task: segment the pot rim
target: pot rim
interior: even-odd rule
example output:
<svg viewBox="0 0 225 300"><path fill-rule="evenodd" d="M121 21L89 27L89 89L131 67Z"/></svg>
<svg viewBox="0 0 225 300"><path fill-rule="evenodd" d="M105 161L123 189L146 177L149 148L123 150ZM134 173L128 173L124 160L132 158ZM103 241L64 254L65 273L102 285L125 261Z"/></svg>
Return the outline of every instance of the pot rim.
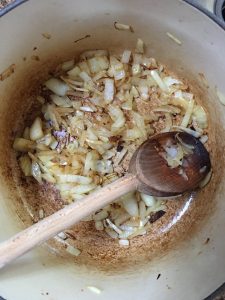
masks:
<svg viewBox="0 0 225 300"><path fill-rule="evenodd" d="M200 5L193 0L180 0L182 1L193 7L197 9L202 13L206 15L224 30L225 30L225 22L224 22L217 16ZM28 1L29 0L16 0L6 6L2 9L0 11L0 18L5 15L12 10L18 6Z"/></svg>

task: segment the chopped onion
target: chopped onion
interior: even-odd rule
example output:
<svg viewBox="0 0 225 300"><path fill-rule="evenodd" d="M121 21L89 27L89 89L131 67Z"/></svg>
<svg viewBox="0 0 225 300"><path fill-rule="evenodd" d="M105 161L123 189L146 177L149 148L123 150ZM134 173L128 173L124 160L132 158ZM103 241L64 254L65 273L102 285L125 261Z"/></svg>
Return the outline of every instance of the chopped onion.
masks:
<svg viewBox="0 0 225 300"><path fill-rule="evenodd" d="M197 123L200 128L203 129L207 128L207 117L206 113L203 108L203 107L199 106L201 105L196 105L193 110L193 117Z"/></svg>
<svg viewBox="0 0 225 300"><path fill-rule="evenodd" d="M31 170L31 161L28 155L23 155L25 156L21 156L19 159L19 161L20 167L23 172L25 176L30 176L32 175Z"/></svg>
<svg viewBox="0 0 225 300"><path fill-rule="evenodd" d="M70 245L68 245L66 249L67 252L74 256L79 256L81 253L82 252L78 249Z"/></svg>
<svg viewBox="0 0 225 300"><path fill-rule="evenodd" d="M80 72L81 74L81 69L77 66L76 66L71 70L66 73L70 76L69 77L77 79L75 78L79 77Z"/></svg>
<svg viewBox="0 0 225 300"><path fill-rule="evenodd" d="M21 152L27 152L32 150L33 148L34 150L34 142L31 141L23 138L16 138L14 141L13 146L14 150Z"/></svg>
<svg viewBox="0 0 225 300"><path fill-rule="evenodd" d="M103 229L104 231L104 227L102 222L101 221L97 221L96 220L95 225L96 230L102 231Z"/></svg>
<svg viewBox="0 0 225 300"><path fill-rule="evenodd" d="M210 171L199 185L200 188L202 188L208 184L212 176L212 170L210 170Z"/></svg>
<svg viewBox="0 0 225 300"><path fill-rule="evenodd" d="M98 221L100 221L107 218L108 216L108 212L105 210L101 210L101 211L93 215L93 220Z"/></svg>
<svg viewBox="0 0 225 300"><path fill-rule="evenodd" d="M119 241L119 245L122 246L129 246L129 240L124 239L120 239Z"/></svg>
<svg viewBox="0 0 225 300"><path fill-rule="evenodd" d="M78 185L71 189L71 193L73 193L73 192L78 195L83 194L85 194L95 189L96 187L97 186L93 183L89 184L81 185Z"/></svg>
<svg viewBox="0 0 225 300"><path fill-rule="evenodd" d="M51 183L55 184L56 183L56 179L49 173L46 173L42 174L42 179L43 179L48 182Z"/></svg>
<svg viewBox="0 0 225 300"><path fill-rule="evenodd" d="M114 122L111 127L112 131L116 131L119 128L123 127L125 123L125 120L124 115L121 109L118 107L111 105L108 106L109 113L111 117Z"/></svg>
<svg viewBox="0 0 225 300"><path fill-rule="evenodd" d="M42 177L40 167L38 163L34 161L33 160L31 167L32 176L41 184L42 182Z"/></svg>
<svg viewBox="0 0 225 300"><path fill-rule="evenodd" d="M144 202L142 201L140 201L139 204L139 215L141 220L143 220L145 217L146 211L146 207Z"/></svg>
<svg viewBox="0 0 225 300"><path fill-rule="evenodd" d="M184 117L182 121L180 126L183 127L187 127L190 121L192 112L193 110L194 105L194 101L192 100L190 100L188 104L188 107Z"/></svg>
<svg viewBox="0 0 225 300"><path fill-rule="evenodd" d="M182 111L178 108L170 105L162 105L164 106L160 106L152 110L154 112L162 112L174 114L178 114Z"/></svg>
<svg viewBox="0 0 225 300"><path fill-rule="evenodd" d="M90 184L92 181L93 180L89 177L81 176L79 175L67 174L65 175L58 175L58 179L60 183L65 183L70 182L82 184Z"/></svg>
<svg viewBox="0 0 225 300"><path fill-rule="evenodd" d="M123 232L118 228L120 227L118 227L107 218L106 217L106 221L111 229L113 229L116 233L120 234Z"/></svg>
<svg viewBox="0 0 225 300"><path fill-rule="evenodd" d="M177 84L182 84L182 82L176 79L169 76L167 78L166 76L163 80L165 84L169 87L172 85Z"/></svg>
<svg viewBox="0 0 225 300"><path fill-rule="evenodd" d="M143 136L142 133L139 128L135 127L131 129L126 129L128 130L124 131L123 138L124 140L128 141L130 141L128 140L133 141L137 139L142 137Z"/></svg>
<svg viewBox="0 0 225 300"><path fill-rule="evenodd" d="M115 224L116 226L120 226L121 224L125 222L129 219L130 219L130 215L128 213L124 212L122 214L118 216L115 220ZM120 228L123 230L121 227Z"/></svg>
<svg viewBox="0 0 225 300"><path fill-rule="evenodd" d="M172 119L170 114L169 113L165 113L165 126L163 130L160 131L163 132L169 132L171 130L172 124Z"/></svg>
<svg viewBox="0 0 225 300"><path fill-rule="evenodd" d="M102 290L94 286L87 286L88 289L92 292L96 294L101 294L102 291L100 291Z"/></svg>
<svg viewBox="0 0 225 300"><path fill-rule="evenodd" d="M124 24L117 22L115 22L114 25L115 29L123 31L128 31L133 32L133 28L129 25Z"/></svg>
<svg viewBox="0 0 225 300"><path fill-rule="evenodd" d="M180 133L176 134L175 138L176 136L176 138L182 146L183 146L187 149L191 150L195 149L195 146L190 144L185 143L180 136L179 134Z"/></svg>
<svg viewBox="0 0 225 300"><path fill-rule="evenodd" d="M128 64L130 60L131 55L131 51L129 50L124 50L123 54L122 55L121 62L125 64Z"/></svg>
<svg viewBox="0 0 225 300"><path fill-rule="evenodd" d="M139 37L137 40L136 49L135 48L136 53L140 53L143 54L144 52L144 44L143 39L142 41Z"/></svg>
<svg viewBox="0 0 225 300"><path fill-rule="evenodd" d="M140 193L141 198L144 202L146 206L150 207L155 205L156 204L156 200L153 196L142 193Z"/></svg>
<svg viewBox="0 0 225 300"><path fill-rule="evenodd" d="M114 165L117 166L118 166L125 156L127 154L128 150L129 149L123 148L124 149L120 152L118 152L114 160Z"/></svg>
<svg viewBox="0 0 225 300"><path fill-rule="evenodd" d="M197 138L198 138L202 135L200 133L189 128L187 128L180 126L173 126L174 129L177 129L183 131L192 135Z"/></svg>
<svg viewBox="0 0 225 300"><path fill-rule="evenodd" d="M104 99L106 102L107 103L113 102L112 101L114 97L114 81L111 79L105 79L105 84L104 95Z"/></svg>
<svg viewBox="0 0 225 300"><path fill-rule="evenodd" d="M81 106L80 109L81 111L88 112L94 112L95 111L92 107L88 106Z"/></svg>
<svg viewBox="0 0 225 300"><path fill-rule="evenodd" d="M49 80L45 82L45 86L54 93L59 96L65 96L67 91L69 90L69 89L68 85L64 83L64 82L60 80L55 78L53 78L49 79Z"/></svg>
<svg viewBox="0 0 225 300"><path fill-rule="evenodd" d="M134 230L134 234L133 232L129 237L129 239L133 238L139 235L145 235L146 233L146 229L143 227L140 228L135 231Z"/></svg>
<svg viewBox="0 0 225 300"><path fill-rule="evenodd" d="M135 64L132 65L132 73L134 76L139 74L141 72L141 68L140 64L135 63Z"/></svg>
<svg viewBox="0 0 225 300"><path fill-rule="evenodd" d="M105 231L111 238L116 239L118 238L118 234L113 230L110 228L105 228Z"/></svg>
<svg viewBox="0 0 225 300"><path fill-rule="evenodd" d="M74 64L74 60L69 60L71 61L67 61L63 63L61 67L63 71L68 71L73 68Z"/></svg>
<svg viewBox="0 0 225 300"><path fill-rule="evenodd" d="M129 193L121 197L121 200L123 204L124 209L133 217L139 216L137 215L139 214L137 200L134 194L133 193Z"/></svg>
<svg viewBox="0 0 225 300"><path fill-rule="evenodd" d="M65 240L67 239L67 235L63 232L58 233L57 235L60 239Z"/></svg>
<svg viewBox="0 0 225 300"><path fill-rule="evenodd" d="M222 93L217 89L217 95L219 100L221 104L225 105L225 95Z"/></svg>
<svg viewBox="0 0 225 300"><path fill-rule="evenodd" d="M208 136L207 135L203 135L204 136L201 136L200 140L204 145L208 140Z"/></svg>
<svg viewBox="0 0 225 300"><path fill-rule="evenodd" d="M90 76L89 76L87 72L83 71L79 74L79 75L81 79L85 82L92 82L92 80Z"/></svg>
<svg viewBox="0 0 225 300"><path fill-rule="evenodd" d="M179 39L169 32L166 33L169 38L179 45L182 45L182 43Z"/></svg>
<svg viewBox="0 0 225 300"><path fill-rule="evenodd" d="M67 96L61 97L57 95L53 94L54 95L50 95L50 96L52 100L57 106L64 107L72 107L72 103L70 99Z"/></svg>
<svg viewBox="0 0 225 300"><path fill-rule="evenodd" d="M151 73L152 78L153 78L158 85L162 90L162 91L167 92L168 92L168 88L166 84L164 82L160 77L157 71L156 70L152 70Z"/></svg>
<svg viewBox="0 0 225 300"><path fill-rule="evenodd" d="M39 211L39 219L43 219L44 217L44 211L45 210L41 209Z"/></svg>
<svg viewBox="0 0 225 300"><path fill-rule="evenodd" d="M108 58L105 56L100 56L98 57L94 57L89 59L88 62L88 63L90 70L94 75L95 72L95 74L101 71L106 70L108 69L109 63Z"/></svg>
<svg viewBox="0 0 225 300"><path fill-rule="evenodd" d="M31 124L30 133L30 139L34 141L35 141L43 137L42 123L41 119L38 116L34 121L32 125Z"/></svg>

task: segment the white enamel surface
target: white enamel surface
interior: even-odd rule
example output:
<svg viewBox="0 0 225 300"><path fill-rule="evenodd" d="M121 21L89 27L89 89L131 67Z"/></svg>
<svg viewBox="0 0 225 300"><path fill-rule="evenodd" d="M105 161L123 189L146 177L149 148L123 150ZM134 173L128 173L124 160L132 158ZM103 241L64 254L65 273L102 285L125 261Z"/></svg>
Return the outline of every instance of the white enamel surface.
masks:
<svg viewBox="0 0 225 300"><path fill-rule="evenodd" d="M61 0L30 0L4 16L0 20L0 34L1 38L0 55L0 72L14 62L17 66L16 73L22 72L26 65L21 58L25 56L30 57L34 46L39 47L38 55L44 60L51 53L66 61L77 49L98 48L110 48L121 49L135 47L136 38L140 37L145 41L150 54L168 65L181 74L185 75L184 70L195 73L202 72L213 86L217 85L220 90L225 93L224 76L225 72L224 55L222 49L225 49L225 32L211 20L201 13L181 1L175 0L166 1L162 0L125 0L121 1L115 0L104 1L98 0L89 1ZM145 270L137 270L137 274L110 276L86 271L67 264L62 264L61 260L50 254L44 249L36 249L0 272L0 295L7 299L23 300L28 299L37 300L42 299L67 300L116 299L130 300L145 299L165 299L200 300L207 296L223 283L225 272L225 241L224 237L225 219L225 204L224 200L225 190L221 180L220 188L215 194L217 205L207 223L196 236L162 259L147 266ZM3 186L0 197L0 240L4 240L22 227L14 214L7 205L8 194ZM132 25L135 30L134 34L116 31L113 26L114 21ZM220 126L225 127L225 108L212 98L210 105L219 108L216 112L222 120ZM176 44L167 37L166 32L171 32L183 42L181 46ZM96 286L104 291L99 295L95 295L90 291L85 286ZM93 37L74 44L73 41L86 35L89 34ZM5 82L0 84L0 91L13 80L14 75ZM51 40L44 39L41 34L46 32L51 33ZM203 245L207 237L211 237L209 245ZM155 280L160 272L162 277ZM68 45L66 51L64 45Z"/></svg>

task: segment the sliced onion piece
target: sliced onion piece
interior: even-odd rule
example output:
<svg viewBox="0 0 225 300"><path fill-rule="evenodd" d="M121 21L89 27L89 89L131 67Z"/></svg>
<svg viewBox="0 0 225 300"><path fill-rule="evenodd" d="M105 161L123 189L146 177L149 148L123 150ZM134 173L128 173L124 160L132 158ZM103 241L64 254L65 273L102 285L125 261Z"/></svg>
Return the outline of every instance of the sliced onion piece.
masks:
<svg viewBox="0 0 225 300"><path fill-rule="evenodd" d="M33 160L31 168L32 175L41 185L42 183L42 176L40 167L38 163L34 161Z"/></svg>
<svg viewBox="0 0 225 300"><path fill-rule="evenodd" d="M98 221L100 221L107 218L108 216L108 212L107 211L103 209L104 210L102 210L99 212L93 215L93 220Z"/></svg>
<svg viewBox="0 0 225 300"><path fill-rule="evenodd" d="M107 218L106 221L109 227L115 231L116 233L120 234L123 232L118 228L120 227L117 227L114 223L110 221L111 220Z"/></svg>
<svg viewBox="0 0 225 300"><path fill-rule="evenodd" d="M81 253L82 252L78 249L70 245L68 245L66 249L67 252L74 256L79 256Z"/></svg>
<svg viewBox="0 0 225 300"><path fill-rule="evenodd" d="M113 229L109 228L105 228L105 231L111 238L116 239L118 238L118 233L116 233Z"/></svg>
<svg viewBox="0 0 225 300"><path fill-rule="evenodd" d="M144 43L142 39L138 38L137 40L136 49L135 48L136 53L138 53L143 54L144 52Z"/></svg>
<svg viewBox="0 0 225 300"><path fill-rule="evenodd" d="M101 294L102 290L94 286L87 286L87 290L88 289L92 292L96 294Z"/></svg>
<svg viewBox="0 0 225 300"><path fill-rule="evenodd" d="M104 229L103 223L101 221L97 221L96 220L95 225L96 230L101 231L105 230Z"/></svg>
<svg viewBox="0 0 225 300"><path fill-rule="evenodd" d="M108 106L109 113L111 117L114 122L111 127L112 131L114 131L124 126L125 122L126 121L122 110L118 107L111 105Z"/></svg>
<svg viewBox="0 0 225 300"><path fill-rule="evenodd" d="M40 118L38 116L34 121L32 125L31 124L30 133L30 139L34 141L35 141L43 137L44 134L42 128L42 122Z"/></svg>
<svg viewBox="0 0 225 300"><path fill-rule="evenodd" d="M200 128L203 129L207 128L207 116L205 111L202 106L198 105L196 105L195 107L194 105L193 112L193 118L197 123Z"/></svg>
<svg viewBox="0 0 225 300"><path fill-rule="evenodd" d="M61 97L57 95L53 94L54 95L50 95L51 100L58 106L63 107L68 107L66 108L72 107L72 103L70 99L67 96Z"/></svg>
<svg viewBox="0 0 225 300"><path fill-rule="evenodd" d="M153 196L142 193L140 193L141 198L144 202L146 206L150 207L155 205L156 204L156 200Z"/></svg>
<svg viewBox="0 0 225 300"><path fill-rule="evenodd" d="M158 72L156 70L152 70L151 73L152 78L153 78L162 91L167 92L168 92L168 88L167 86L164 82L160 77Z"/></svg>
<svg viewBox="0 0 225 300"><path fill-rule="evenodd" d="M196 149L195 148L195 146L193 145L188 144L183 141L179 134L180 133L176 134L175 138L177 139L182 146L190 150Z"/></svg>
<svg viewBox="0 0 225 300"><path fill-rule="evenodd" d="M83 71L79 74L79 77L85 82L92 82L92 80L90 76L89 76L87 72Z"/></svg>
<svg viewBox="0 0 225 300"><path fill-rule="evenodd" d="M212 168L210 171L203 180L200 184L199 187L202 188L208 184L212 176Z"/></svg>
<svg viewBox="0 0 225 300"><path fill-rule="evenodd" d="M225 95L217 89L217 95L219 100L222 105L225 105Z"/></svg>
<svg viewBox="0 0 225 300"><path fill-rule="evenodd" d="M30 151L35 148L35 146L34 142L23 138L16 138L14 141L13 145L13 149L20 152L26 152Z"/></svg>
<svg viewBox="0 0 225 300"><path fill-rule="evenodd" d="M32 170L31 161L28 155L23 155L25 156L21 156L19 159L19 162L21 169L23 172L25 176L32 176L32 172L31 172Z"/></svg>
<svg viewBox="0 0 225 300"><path fill-rule="evenodd" d="M131 25L123 24L118 22L114 22L114 25L115 29L123 31L128 31L133 32L133 27L132 29Z"/></svg>
<svg viewBox="0 0 225 300"><path fill-rule="evenodd" d="M58 175L58 179L59 183L75 183L84 184L82 185L90 184L92 182L92 178L78 175L68 174L64 174L66 175Z"/></svg>
<svg viewBox="0 0 225 300"><path fill-rule="evenodd" d="M64 62L61 67L62 70L64 71L68 71L72 69L74 65L74 60L70 60L65 62Z"/></svg>
<svg viewBox="0 0 225 300"><path fill-rule="evenodd" d="M184 116L184 118L183 118L180 126L183 127L187 127L190 121L194 105L194 100L190 100L188 104L188 107Z"/></svg>
<svg viewBox="0 0 225 300"><path fill-rule="evenodd" d="M96 185L94 183L90 183L92 184L78 185L71 189L71 193L74 193L80 195L88 193L96 188Z"/></svg>
<svg viewBox="0 0 225 300"><path fill-rule="evenodd" d="M122 246L129 246L129 240L124 239L120 239L119 241L119 245Z"/></svg>
<svg viewBox="0 0 225 300"><path fill-rule="evenodd" d="M208 136L207 135L203 135L204 136L201 136L200 140L204 145L208 140Z"/></svg>
<svg viewBox="0 0 225 300"><path fill-rule="evenodd" d="M45 82L45 86L54 93L59 96L65 96L67 91L69 90L69 88L67 84L66 84L62 81L58 79L54 78L50 78L49 80Z"/></svg>
<svg viewBox="0 0 225 300"><path fill-rule="evenodd" d="M124 50L123 54L122 55L121 62L125 64L128 64L130 60L131 55L131 51L129 50Z"/></svg>
<svg viewBox="0 0 225 300"><path fill-rule="evenodd" d="M135 197L134 193L131 192L121 197L121 200L123 204L124 209L133 217L137 217L139 214L138 206L136 197Z"/></svg>
<svg viewBox="0 0 225 300"><path fill-rule="evenodd" d="M174 129L177 129L185 132L188 133L197 138L198 138L202 135L200 133L189 128L187 128L180 126L173 126Z"/></svg>
<svg viewBox="0 0 225 300"><path fill-rule="evenodd" d="M114 83L113 79L105 79L105 84L104 95L104 99L106 103L109 103L113 101L114 95Z"/></svg>
<svg viewBox="0 0 225 300"><path fill-rule="evenodd" d="M166 33L169 38L177 44L180 45L182 45L182 43L179 39L169 32Z"/></svg>

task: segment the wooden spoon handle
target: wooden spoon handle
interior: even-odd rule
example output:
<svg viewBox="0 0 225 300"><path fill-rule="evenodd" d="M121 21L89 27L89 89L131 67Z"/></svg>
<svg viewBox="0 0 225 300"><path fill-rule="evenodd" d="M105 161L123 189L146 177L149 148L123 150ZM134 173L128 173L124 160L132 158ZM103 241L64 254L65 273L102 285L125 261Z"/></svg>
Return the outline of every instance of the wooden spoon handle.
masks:
<svg viewBox="0 0 225 300"><path fill-rule="evenodd" d="M127 174L127 175L104 187L94 192L83 199L69 205L37 223L17 234L8 240L0 244L0 268L4 267L7 264L30 250L37 245L42 243L62 231L70 227L101 208L110 203L117 198L128 192L136 189L138 182L135 175Z"/></svg>

